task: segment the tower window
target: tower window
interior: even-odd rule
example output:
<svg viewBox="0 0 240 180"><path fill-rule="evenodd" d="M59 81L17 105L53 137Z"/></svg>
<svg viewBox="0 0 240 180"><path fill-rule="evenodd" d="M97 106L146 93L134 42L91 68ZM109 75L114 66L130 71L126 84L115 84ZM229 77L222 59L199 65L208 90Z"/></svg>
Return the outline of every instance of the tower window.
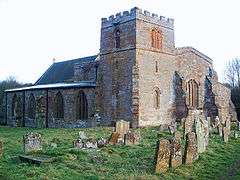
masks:
<svg viewBox="0 0 240 180"><path fill-rule="evenodd" d="M152 38L152 43L151 43L153 48L162 49L162 31L161 31L158 29L153 29L152 31L151 38L152 36L151 40Z"/></svg>
<svg viewBox="0 0 240 180"><path fill-rule="evenodd" d="M191 80L187 82L187 86L186 88L188 96L187 97L187 105L192 108L197 108L198 106L199 97L198 92L199 94L198 89L199 89L198 85L195 80L191 79L193 80Z"/></svg>
<svg viewBox="0 0 240 180"><path fill-rule="evenodd" d="M120 48L120 31L118 28L115 32L115 46L116 48Z"/></svg>

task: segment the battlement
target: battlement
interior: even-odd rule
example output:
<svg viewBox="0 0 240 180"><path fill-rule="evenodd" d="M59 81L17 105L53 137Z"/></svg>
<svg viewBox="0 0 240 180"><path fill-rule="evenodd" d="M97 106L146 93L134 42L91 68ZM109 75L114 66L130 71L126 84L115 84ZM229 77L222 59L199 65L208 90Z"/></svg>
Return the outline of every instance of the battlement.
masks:
<svg viewBox="0 0 240 180"><path fill-rule="evenodd" d="M163 16L158 16L157 14L153 13L151 14L149 11L143 10L137 7L135 7L130 10L131 11L125 11L117 13L114 17L114 15L109 16L109 18L102 18L102 28L110 27L114 25L132 20L136 19L140 19L145 21L163 26L167 28L173 29L174 27L174 19L170 18L167 18Z"/></svg>

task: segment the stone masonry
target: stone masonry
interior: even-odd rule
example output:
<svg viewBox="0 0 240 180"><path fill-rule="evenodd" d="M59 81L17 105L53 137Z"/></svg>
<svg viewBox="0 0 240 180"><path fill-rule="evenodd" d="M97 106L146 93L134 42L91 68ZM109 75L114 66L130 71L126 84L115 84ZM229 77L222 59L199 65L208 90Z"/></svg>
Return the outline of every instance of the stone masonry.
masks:
<svg viewBox="0 0 240 180"><path fill-rule="evenodd" d="M33 86L6 91L6 121L8 125L15 126L38 127L42 128L49 127L66 127L71 128L96 126L91 122L96 113L101 118L100 125L114 125L116 121L121 119L129 122L131 127L157 126L161 124L170 125L172 121L180 121L185 117L188 124L192 112L196 109L202 109L205 116L213 119L218 116L222 119L230 118L236 121L236 113L231 101L230 89L218 82L217 74L213 68L213 60L204 54L191 47L175 48L174 32L174 20L134 7L129 11L120 12L107 18L102 18L101 26L100 50L98 55L60 62L53 63Z"/></svg>

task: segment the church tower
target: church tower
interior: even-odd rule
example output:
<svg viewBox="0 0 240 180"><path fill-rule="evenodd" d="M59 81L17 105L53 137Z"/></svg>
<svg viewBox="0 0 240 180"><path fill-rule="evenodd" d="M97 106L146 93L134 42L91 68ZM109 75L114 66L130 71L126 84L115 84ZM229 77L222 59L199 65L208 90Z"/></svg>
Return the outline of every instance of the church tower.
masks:
<svg viewBox="0 0 240 180"><path fill-rule="evenodd" d="M103 119L107 125L111 121L122 119L130 121L133 127L149 125L159 125L163 119L161 119L166 111L168 102L170 97L164 97L165 91L169 91L170 83L164 80L171 81L174 71L174 67L172 69L168 67L171 61L174 66L174 39L173 20L144 11L138 8L134 8L129 11L125 11L122 13L117 13L115 17L113 15L108 18L102 18L100 52L100 62L98 78L97 107L100 111Z"/></svg>

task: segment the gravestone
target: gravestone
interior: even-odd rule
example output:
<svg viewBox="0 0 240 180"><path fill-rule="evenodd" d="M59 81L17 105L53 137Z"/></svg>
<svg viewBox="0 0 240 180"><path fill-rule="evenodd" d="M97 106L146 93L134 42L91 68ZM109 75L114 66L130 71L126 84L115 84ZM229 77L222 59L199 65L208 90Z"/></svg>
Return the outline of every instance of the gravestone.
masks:
<svg viewBox="0 0 240 180"><path fill-rule="evenodd" d="M170 125L169 124L168 129L170 133L170 134L174 134L177 129L177 122L173 121L172 121Z"/></svg>
<svg viewBox="0 0 240 180"><path fill-rule="evenodd" d="M192 111L189 111L189 113L186 119L185 118L184 127L184 139L186 135L186 134L193 131L194 125L194 111L190 110Z"/></svg>
<svg viewBox="0 0 240 180"><path fill-rule="evenodd" d="M121 135L117 132L113 132L111 135L111 136L109 140L109 144L115 145L115 144L119 143L119 139L121 139L120 136Z"/></svg>
<svg viewBox="0 0 240 180"><path fill-rule="evenodd" d="M159 131L164 132L168 132L170 130L168 129L169 125L167 124L161 124L159 127Z"/></svg>
<svg viewBox="0 0 240 180"><path fill-rule="evenodd" d="M155 171L157 174L164 173L169 169L170 161L170 148L171 148L169 140L161 138L158 142L157 144L157 148L156 161Z"/></svg>
<svg viewBox="0 0 240 180"><path fill-rule="evenodd" d="M108 140L103 138L101 138L97 140L97 144L98 148L100 148L104 147L108 144Z"/></svg>
<svg viewBox="0 0 240 180"><path fill-rule="evenodd" d="M91 138L89 138L89 140L88 138L84 144L84 148L91 149L95 149L99 146L97 146L97 141L95 139Z"/></svg>
<svg viewBox="0 0 240 180"><path fill-rule="evenodd" d="M4 142L0 141L0 159L2 157L3 153L3 143Z"/></svg>
<svg viewBox="0 0 240 180"><path fill-rule="evenodd" d="M172 140L171 141L171 167L174 168L175 168L181 165L182 163L182 155L181 140L181 133L178 131L176 131Z"/></svg>
<svg viewBox="0 0 240 180"><path fill-rule="evenodd" d="M130 122L124 121L125 120L121 120L116 122L116 127L115 132L119 133L120 137L123 138L124 138L124 136L129 130L130 126Z"/></svg>
<svg viewBox="0 0 240 180"><path fill-rule="evenodd" d="M223 140L224 142L228 142L229 131L227 127L223 127Z"/></svg>
<svg viewBox="0 0 240 180"><path fill-rule="evenodd" d="M223 135L223 130L222 123L220 123L218 127L218 133L221 138Z"/></svg>
<svg viewBox="0 0 240 180"><path fill-rule="evenodd" d="M198 152L197 147L196 134L193 132L191 132L187 134L186 139L186 144L184 158L184 163L187 164L191 164L196 160L198 159Z"/></svg>
<svg viewBox="0 0 240 180"><path fill-rule="evenodd" d="M234 137L236 140L239 136L239 132L235 130L234 133Z"/></svg>
<svg viewBox="0 0 240 180"><path fill-rule="evenodd" d="M79 138L80 139L75 140L73 143L74 148L80 149L84 148L84 144L83 140Z"/></svg>
<svg viewBox="0 0 240 180"><path fill-rule="evenodd" d="M227 117L225 122L225 126L227 129L227 130L229 133L230 135L231 126L231 122L230 117Z"/></svg>
<svg viewBox="0 0 240 180"><path fill-rule="evenodd" d="M240 132L240 121L237 121L238 132L239 130Z"/></svg>
<svg viewBox="0 0 240 180"><path fill-rule="evenodd" d="M140 142L140 137L141 139L140 132L136 131L138 132L130 131L128 131L126 135L125 133L124 142L124 144L127 145L138 145Z"/></svg>
<svg viewBox="0 0 240 180"><path fill-rule="evenodd" d="M209 143L209 137L210 131L209 124L207 120L203 119L204 124L205 138L205 149L206 149Z"/></svg>
<svg viewBox="0 0 240 180"><path fill-rule="evenodd" d="M42 150L42 139L41 134L37 133L36 133L30 132L32 133L27 133L27 134L23 136L23 140L24 150L25 153L29 153L38 151Z"/></svg>
<svg viewBox="0 0 240 180"><path fill-rule="evenodd" d="M79 131L79 138L82 139L88 139L88 138L85 133L84 131Z"/></svg>
<svg viewBox="0 0 240 180"><path fill-rule="evenodd" d="M200 118L202 112L199 110L195 110L194 118L195 120L195 128L197 139L197 145L198 153L201 153L205 151L206 149L206 143L205 130L206 126L205 128L205 123L203 117Z"/></svg>

